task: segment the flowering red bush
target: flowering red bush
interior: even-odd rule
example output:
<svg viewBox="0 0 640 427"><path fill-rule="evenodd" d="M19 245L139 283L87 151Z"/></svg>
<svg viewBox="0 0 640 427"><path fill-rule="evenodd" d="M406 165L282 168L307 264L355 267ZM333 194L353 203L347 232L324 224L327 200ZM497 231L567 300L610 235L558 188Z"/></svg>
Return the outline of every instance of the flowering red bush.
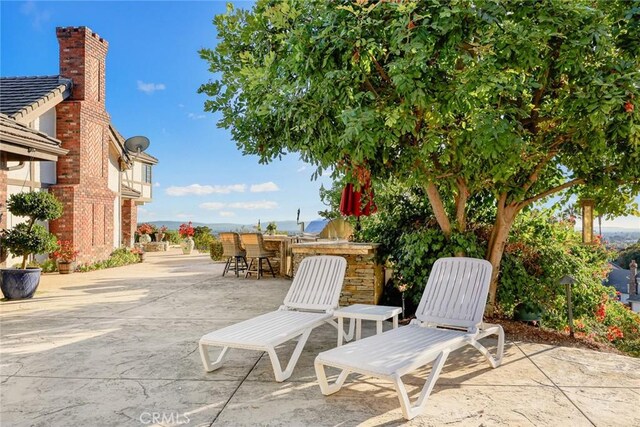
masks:
<svg viewBox="0 0 640 427"><path fill-rule="evenodd" d="M138 227L137 232L142 235L146 234L150 234L153 232L153 228L150 224L146 223L145 223L143 224L142 224Z"/></svg>
<svg viewBox="0 0 640 427"><path fill-rule="evenodd" d="M79 251L75 250L72 245L71 241L63 241L57 240L58 249L52 253L53 259L63 262L70 262L74 261L79 253Z"/></svg>
<svg viewBox="0 0 640 427"><path fill-rule="evenodd" d="M188 237L192 237L194 234L194 228L192 227L192 223L191 220L188 224L186 223L181 224L178 231L179 235L184 238Z"/></svg>
<svg viewBox="0 0 640 427"><path fill-rule="evenodd" d="M607 330L607 339L611 342L624 337L622 330L616 326L609 326Z"/></svg>

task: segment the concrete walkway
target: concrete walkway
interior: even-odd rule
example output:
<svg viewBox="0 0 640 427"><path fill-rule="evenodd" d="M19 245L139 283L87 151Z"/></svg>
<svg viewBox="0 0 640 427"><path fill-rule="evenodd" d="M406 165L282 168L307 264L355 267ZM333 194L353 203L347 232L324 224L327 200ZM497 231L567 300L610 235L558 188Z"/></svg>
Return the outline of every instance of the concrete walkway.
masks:
<svg viewBox="0 0 640 427"><path fill-rule="evenodd" d="M202 334L278 307L291 282L278 279L255 280L221 276L223 264L213 264L206 255L183 255L174 250L166 253L149 253L144 264L80 274L44 276L33 300L0 302L1 328L0 368L1 392L0 424L4 426L279 425L335 426L404 424L392 385L363 376L330 398L322 396L314 378L313 361L316 354L335 345L336 330L327 325L314 331L291 379L283 383L274 382L268 357L258 352L232 351L230 361L217 372L203 372L196 345ZM640 426L640 360L584 350L508 341L504 365L493 371L473 348L452 354L423 414L408 425L441 425ZM425 377L426 370L406 379L415 394ZM290 352L294 346L288 344L281 352Z"/></svg>

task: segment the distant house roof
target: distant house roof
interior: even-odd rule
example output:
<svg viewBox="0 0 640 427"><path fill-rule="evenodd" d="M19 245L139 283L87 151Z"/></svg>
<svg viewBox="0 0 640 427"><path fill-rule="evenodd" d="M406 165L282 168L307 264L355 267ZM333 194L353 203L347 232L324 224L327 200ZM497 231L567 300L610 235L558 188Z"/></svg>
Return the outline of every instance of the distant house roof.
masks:
<svg viewBox="0 0 640 427"><path fill-rule="evenodd" d="M58 76L33 76L29 77L0 77L0 112L22 123L27 123L31 121L36 117L53 106L70 96L72 87L72 80Z"/></svg>
<svg viewBox="0 0 640 427"><path fill-rule="evenodd" d="M607 286L613 286L618 291L626 294L629 292L628 287L630 279L630 270L622 268L614 264L610 264L612 269L604 283Z"/></svg>
<svg viewBox="0 0 640 427"><path fill-rule="evenodd" d="M4 114L0 114L0 151L7 152L9 160L26 160L30 159L51 160L56 161L58 156L67 154L68 150L61 148L61 141L44 133L30 128L26 125L18 122Z"/></svg>

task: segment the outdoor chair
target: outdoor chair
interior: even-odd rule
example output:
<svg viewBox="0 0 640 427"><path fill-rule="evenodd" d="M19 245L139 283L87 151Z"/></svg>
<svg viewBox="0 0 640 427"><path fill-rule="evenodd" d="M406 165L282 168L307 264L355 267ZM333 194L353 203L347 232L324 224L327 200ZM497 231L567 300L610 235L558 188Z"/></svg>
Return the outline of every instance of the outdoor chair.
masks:
<svg viewBox="0 0 640 427"><path fill-rule="evenodd" d="M431 272L414 320L407 326L395 329L320 353L315 360L315 368L321 390L325 396L339 391L349 374L353 372L391 381L398 395L403 415L407 419L411 419L422 412L449 354L455 350L470 345L479 350L494 369L501 364L504 344L504 332L500 325L483 324L482 320L492 273L492 266L488 261L469 258L443 258L436 261ZM401 377L428 364L434 362L429 375L415 404L411 404ZM477 340L496 333L498 340L496 355L492 356ZM341 370L334 384L329 384L325 372L325 366L330 366Z"/></svg>
<svg viewBox="0 0 640 427"><path fill-rule="evenodd" d="M263 237L261 233L244 233L239 236L246 251L246 255L250 260L249 265L246 271L245 278L255 272L258 280L263 276L262 259L266 260L272 275L275 279L275 273L268 258L276 256L275 252L266 250L264 246ZM254 267L254 262L256 263Z"/></svg>
<svg viewBox="0 0 640 427"><path fill-rule="evenodd" d="M281 382L289 378L312 330L326 322L337 328L336 323L332 321L334 311L338 306L346 269L346 261L343 257L331 256L312 256L302 260L283 303L278 310L261 315L204 335L199 342L199 349L205 370L209 372L219 368L223 363L230 348L234 348L267 351L272 364L276 381ZM275 351L276 347L297 337L298 342L284 372ZM209 353L209 346L223 347L216 361L211 363Z"/></svg>
<svg viewBox="0 0 640 427"><path fill-rule="evenodd" d="M239 234L232 232L225 232L218 234L223 247L223 257L227 258L222 277L230 270L231 265L235 260L234 271L237 278L239 275L239 271L246 271L248 267L246 259L246 251L242 248ZM238 264L240 259L244 265Z"/></svg>

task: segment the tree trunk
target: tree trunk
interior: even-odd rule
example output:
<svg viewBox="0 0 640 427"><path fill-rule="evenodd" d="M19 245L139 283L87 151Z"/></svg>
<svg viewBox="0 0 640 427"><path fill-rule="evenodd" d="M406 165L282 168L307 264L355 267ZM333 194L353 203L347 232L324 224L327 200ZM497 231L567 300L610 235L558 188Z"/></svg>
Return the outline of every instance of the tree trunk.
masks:
<svg viewBox="0 0 640 427"><path fill-rule="evenodd" d="M489 316L493 316L496 305L497 288L500 269L500 264L512 225L520 209L518 205L512 204L504 206L506 197L501 197L498 203L498 210L490 238L486 259L491 263L493 268L489 293L489 298L485 312Z"/></svg>
<svg viewBox="0 0 640 427"><path fill-rule="evenodd" d="M434 183L429 183L426 188L427 195L434 212L434 215L440 227L447 239L451 236L451 223L448 217L447 213L445 209L439 192L437 188Z"/></svg>

